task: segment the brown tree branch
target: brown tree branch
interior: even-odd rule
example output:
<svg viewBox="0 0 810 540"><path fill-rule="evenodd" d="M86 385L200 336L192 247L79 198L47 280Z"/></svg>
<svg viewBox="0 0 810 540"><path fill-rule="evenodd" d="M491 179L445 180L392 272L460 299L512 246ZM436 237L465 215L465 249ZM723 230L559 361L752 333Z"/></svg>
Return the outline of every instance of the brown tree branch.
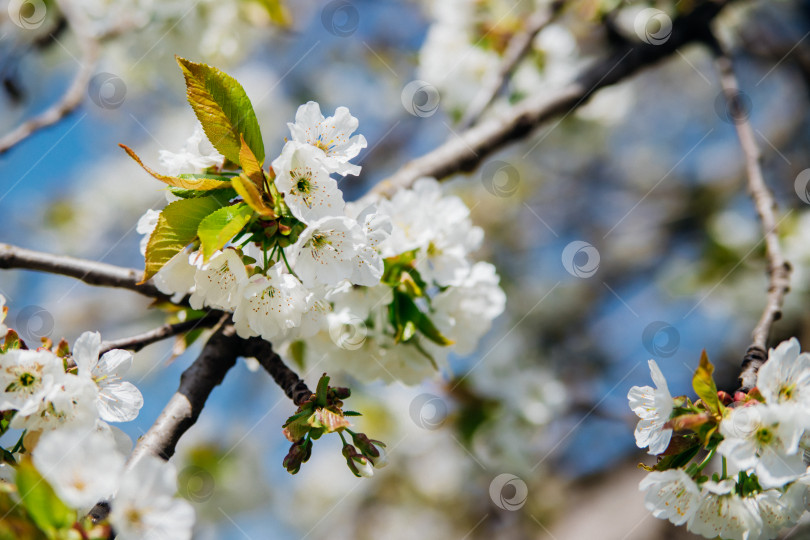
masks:
<svg viewBox="0 0 810 540"><path fill-rule="evenodd" d="M213 389L222 382L227 372L235 363L240 351L241 338L237 337L234 326L227 323L227 317L223 316L220 326L213 334L196 360L182 373L179 387L150 429L138 441L128 461L130 468L145 455L150 454L167 460L174 454L177 443L181 437L196 421Z"/></svg>
<svg viewBox="0 0 810 540"><path fill-rule="evenodd" d="M270 343L258 337L254 337L244 341L243 354L248 357L255 357L266 371L270 374L277 384L296 405L300 405L308 399L312 394L303 380L283 362L281 358L273 349Z"/></svg>
<svg viewBox="0 0 810 540"><path fill-rule="evenodd" d="M732 60L719 42L713 41L716 67L719 73L721 85L726 99L730 118L734 123L736 131L744 156L748 190L752 199L762 226L767 257L769 282L765 306L761 316L752 332L752 342L745 354L740 375L741 390L746 392L755 386L758 370L767 359L767 347L769 334L774 323L781 318L784 299L790 288L791 266L784 256L779 240L776 202L765 182L761 166L762 156L746 111L740 99L740 89L738 80L734 72Z"/></svg>
<svg viewBox="0 0 810 540"><path fill-rule="evenodd" d="M82 102L98 62L100 48L97 39L90 35L83 26L81 19L65 2L59 2L59 6L69 26L77 36L81 54L78 60L79 68L71 83L59 100L37 116L23 123L0 139L0 154L4 153L41 129L54 125L74 111Z"/></svg>
<svg viewBox="0 0 810 540"><path fill-rule="evenodd" d="M302 379L285 365L270 343L258 337L246 339L238 337L228 315L223 313L218 321L219 325L193 364L183 372L178 389L147 433L139 439L127 463L127 467L131 467L148 454L167 460L174 454L177 443L186 431L196 422L212 390L223 381L226 374L240 356L255 357L294 403L299 406L313 394ZM96 522L103 520L110 514L109 502L99 502L88 514Z"/></svg>
<svg viewBox="0 0 810 540"><path fill-rule="evenodd" d="M621 46L605 59L586 69L574 82L549 95L530 97L510 108L502 114L463 131L436 149L407 163L392 175L372 188L372 192L389 197L398 190L409 188L417 178L428 176L441 179L455 173L473 170L487 156L511 142L522 138L544 123L556 117L570 114L587 101L593 93L604 87L617 83L667 57L683 46L695 42L704 42L710 38L710 24L716 16L731 0L707 0L689 13L674 20L671 35L664 43L653 45L641 42Z"/></svg>
<svg viewBox="0 0 810 540"><path fill-rule="evenodd" d="M100 355L114 349L124 349L136 352L153 343L197 329L202 329L214 327L222 319L223 313L220 311L211 311L202 317L186 321L170 324L166 324L152 330L133 336L116 340L106 341L102 342Z"/></svg>
<svg viewBox="0 0 810 540"><path fill-rule="evenodd" d="M128 289L148 297L168 301L170 297L162 293L151 283L138 284L142 275L140 270L125 268L109 264L31 250L7 244L0 244L0 269L26 269L73 277L90 285Z"/></svg>
<svg viewBox="0 0 810 540"><path fill-rule="evenodd" d="M477 122L504 86L519 63L526 55L530 51L533 40L542 29L552 22L565 4L565 0L555 0L547 9L535 11L526 21L524 28L513 36L509 42L497 70L486 79L466 110L464 115L459 123L459 128L466 129Z"/></svg>

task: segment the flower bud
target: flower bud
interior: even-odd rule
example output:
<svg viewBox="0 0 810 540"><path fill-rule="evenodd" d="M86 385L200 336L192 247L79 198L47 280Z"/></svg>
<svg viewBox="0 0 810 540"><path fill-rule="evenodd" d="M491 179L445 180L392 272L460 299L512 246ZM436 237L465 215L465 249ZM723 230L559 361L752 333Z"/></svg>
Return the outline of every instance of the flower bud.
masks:
<svg viewBox="0 0 810 540"><path fill-rule="evenodd" d="M308 437L297 442L293 443L286 457L284 458L283 465L291 474L295 474L299 471L301 464L307 461L311 455L312 446L312 442Z"/></svg>
<svg viewBox="0 0 810 540"><path fill-rule="evenodd" d="M372 464L370 462L366 457L358 453L354 446L346 444L343 448L342 454L346 457L348 467L356 477L372 477L374 473Z"/></svg>

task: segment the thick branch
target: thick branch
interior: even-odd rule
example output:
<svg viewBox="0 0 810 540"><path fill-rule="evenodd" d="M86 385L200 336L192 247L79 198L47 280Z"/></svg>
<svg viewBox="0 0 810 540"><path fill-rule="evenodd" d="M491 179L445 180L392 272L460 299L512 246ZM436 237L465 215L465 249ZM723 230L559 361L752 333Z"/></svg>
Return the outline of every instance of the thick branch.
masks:
<svg viewBox="0 0 810 540"><path fill-rule="evenodd" d="M39 130L54 125L76 109L82 102L96 67L99 56L99 44L97 40L87 33L80 21L81 17L77 16L65 2L59 2L68 25L76 32L82 55L78 61L80 66L70 85L60 99L39 115L23 123L6 135L0 138L0 154L4 153Z"/></svg>
<svg viewBox="0 0 810 540"><path fill-rule="evenodd" d="M245 341L243 351L246 357L255 357L263 367L273 378L276 383L295 404L299 405L306 401L312 394L303 380L285 364L278 354L274 351L270 343L258 337L254 337Z"/></svg>
<svg viewBox="0 0 810 540"><path fill-rule="evenodd" d="M689 43L706 41L710 33L709 25L714 18L730 0L710 0L695 8L692 12L673 21L672 33L667 41L658 45L643 43L628 44L619 48L607 58L586 69L577 80L552 94L528 98L507 110L502 114L462 132L436 149L407 163L390 177L382 181L373 188L373 192L386 196L408 187L417 179L424 176L431 176L440 179L459 172L472 170L487 156L512 141L522 138L539 126L553 118L569 114L585 103L592 94L602 88L617 83L668 56Z"/></svg>
<svg viewBox="0 0 810 540"><path fill-rule="evenodd" d="M221 319L224 314L220 311L212 311L200 318L171 324L166 324L144 333L118 340L106 341L101 344L101 348L100 355L113 349L124 349L136 352L153 343L175 336L197 329L203 329L215 326Z"/></svg>
<svg viewBox="0 0 810 540"><path fill-rule="evenodd" d="M30 250L7 244L0 244L0 269L24 269L33 270L72 277L91 285L129 289L149 297L168 301L168 296L163 294L151 283L139 284L142 272L135 269L124 268L113 265L66 256L56 255Z"/></svg>
<svg viewBox="0 0 810 540"><path fill-rule="evenodd" d="M515 68L530 50L533 41L537 34L551 22L564 5L564 0L555 0L548 9L536 11L527 19L523 30L515 34L509 42L497 71L493 72L484 82L476 95L471 102L459 124L460 129L465 129L476 123L492 102L507 82Z"/></svg>
<svg viewBox="0 0 810 540"><path fill-rule="evenodd" d="M128 461L129 468L147 454L155 455L167 460L174 454L176 445L180 438L196 421L213 389L222 382L227 372L235 363L240 353L240 338L236 335L234 327L229 324L223 324L211 337L194 363L182 373L178 389L149 430L138 441Z"/></svg>
<svg viewBox="0 0 810 540"><path fill-rule="evenodd" d="M729 118L734 121L735 128L745 157L745 166L748 188L761 223L765 242L769 281L766 303L762 314L752 333L752 342L745 355L740 376L741 390L748 391L756 385L757 370L768 359L766 354L768 338L773 325L781 316L785 297L790 288L791 266L784 256L780 244L777 225L777 206L772 193L766 185L761 166L762 156L746 111L740 99L739 84L734 72L731 59L716 40L713 44L716 55L715 63L719 73L722 88L726 98Z"/></svg>

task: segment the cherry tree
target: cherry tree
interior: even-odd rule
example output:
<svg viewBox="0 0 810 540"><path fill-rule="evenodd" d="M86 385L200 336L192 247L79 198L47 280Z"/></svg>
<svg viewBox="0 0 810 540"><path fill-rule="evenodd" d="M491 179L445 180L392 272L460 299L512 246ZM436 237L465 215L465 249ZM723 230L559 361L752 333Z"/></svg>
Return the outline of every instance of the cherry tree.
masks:
<svg viewBox="0 0 810 540"><path fill-rule="evenodd" d="M635 512L660 519L641 533L656 534L669 521L671 534L747 540L777 538L807 519L810 382L810 354L803 352L806 238L809 170L793 169L807 157L770 137L747 93L749 72L739 67L754 50L769 61L756 88L785 62L804 70L800 35L751 46L759 11L781 17L796 7L727 0L673 3L544 0L500 3L459 0L424 5L367 6L336 0L315 8L265 0L184 3L10 0L2 23L10 66L49 62L50 55L71 55L79 67L57 97L3 67L9 106L40 93L50 104L4 122L0 148L14 168L4 199L58 146L95 106L105 123L130 125L117 140L94 140L90 152L109 156L87 167L64 220L31 233L56 249L28 249L28 236L12 229L0 250L0 268L69 277L98 289L116 324L84 314L81 300L59 314L73 323L65 337L30 330L30 320L52 312L15 308L18 284L0 297L0 505L2 538L187 538L204 533L212 512L242 530L230 514L262 496L239 499L228 492L258 489L260 474L243 467L267 462L239 446L276 408L283 417L271 432L286 452L272 464L301 486L285 511L288 524L348 537L402 535L411 512L428 535L589 536L556 514L570 512L559 462L587 476L588 458L574 457L577 444L606 470L622 468L605 442L577 443L580 427L596 416L610 423L610 438L631 442L651 455L631 473ZM599 184L599 157L587 151L633 127L621 90L673 92L667 71L674 61L686 65L685 108L705 98L735 149L732 187L719 174L693 173L720 191L653 194L696 151L706 163L728 159L728 140L679 126L689 145L659 174L626 167L644 186L628 204ZM215 387L228 388L239 372L273 379L273 393L284 397L227 446L188 446L216 400ZM712 308L736 325L724 336L641 316L637 311L659 309L627 285L647 271L696 304L681 317ZM273 92L322 42L316 36L350 45L350 62L309 69L321 91L302 85L282 95ZM164 405L141 382L152 370L170 373L169 361L156 361L143 377L144 354L171 339L167 358L188 363ZM407 57L381 38L399 11L427 18L417 54ZM588 175L589 211L564 192L537 212L528 189L571 175ZM654 359L634 355L627 370L596 383L574 369L595 369L630 337ZM712 246L697 256L688 287L671 276L679 260L679 226ZM365 117L391 115L392 102L407 122L434 122L426 131L392 135L403 120L367 132ZM119 114L124 101L137 101L148 112L152 99L185 107L172 116ZM26 173L16 156L58 129L67 129ZM638 319L609 339L599 339L608 306ZM535 238L547 236L531 248L551 252L559 268L550 272L542 257L518 263L523 235ZM138 269L103 261L132 232L127 259L143 261ZM626 219L658 231L663 249L637 230L613 240ZM351 96L353 86L397 90L374 104ZM435 458L452 476L433 485L418 466ZM367 490L342 517L328 517L354 489ZM115 305L113 288L149 303ZM398 515L392 508L414 502L400 491L430 501ZM285 73L272 52L286 45L291 50ZM634 211L649 198L661 208L659 216ZM215 426L213 439L226 439L227 414ZM336 458L354 486L334 480ZM629 538L640 522L604 534ZM640 365L648 365L654 387L641 385ZM112 340L130 327L126 319L140 321L138 333ZM449 519L454 498L466 501L464 511ZM610 520L594 507L585 523ZM58 221L58 208L44 205L47 217ZM703 352L689 356L681 339ZM383 24L363 30L365 17ZM145 124L164 124L158 137ZM114 243L105 233L126 230ZM685 377L693 389L678 396ZM318 494L329 483L335 496ZM599 489L618 490L612 479Z"/></svg>

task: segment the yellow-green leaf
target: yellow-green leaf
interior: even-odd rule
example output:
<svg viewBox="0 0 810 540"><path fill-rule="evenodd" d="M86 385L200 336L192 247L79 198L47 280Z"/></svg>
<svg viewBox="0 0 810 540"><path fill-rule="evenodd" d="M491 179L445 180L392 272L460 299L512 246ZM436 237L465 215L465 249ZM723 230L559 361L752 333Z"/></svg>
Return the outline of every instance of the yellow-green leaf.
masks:
<svg viewBox="0 0 810 540"><path fill-rule="evenodd" d="M282 0L257 0L257 3L264 8L271 21L276 24L283 27L289 27L292 21L288 9Z"/></svg>
<svg viewBox="0 0 810 540"><path fill-rule="evenodd" d="M272 207L268 206L263 200L262 193L250 179L242 173L239 177L232 178L232 187L244 200L250 207L262 216L271 219L277 217Z"/></svg>
<svg viewBox="0 0 810 540"><path fill-rule="evenodd" d="M230 182L198 175L195 177L179 177L164 175L146 166L135 152L127 146L123 144L119 144L133 160L137 163L148 173L155 178L171 186L184 189L203 191L222 189L230 187Z"/></svg>
<svg viewBox="0 0 810 540"><path fill-rule="evenodd" d="M239 203L234 205L222 207L208 215L199 224L197 234L201 242L204 260L207 261L216 250L220 249L232 238L241 231L250 220L254 213L253 209L245 203Z"/></svg>
<svg viewBox="0 0 810 540"><path fill-rule="evenodd" d="M696 393L702 400L711 412L717 415L721 414L723 408L717 394L717 388L713 376L714 367L709 360L705 350L701 353L700 363L693 376L693 387Z"/></svg>
<svg viewBox="0 0 810 540"><path fill-rule="evenodd" d="M39 528L50 536L56 531L70 527L76 521L76 512L72 510L62 502L48 483L39 473L29 459L23 459L16 471L16 483L19 495L25 508L32 520Z"/></svg>
<svg viewBox="0 0 810 540"><path fill-rule="evenodd" d="M210 196L178 200L167 205L160 214L157 225L150 237L147 245L145 270L142 282L147 280L160 270L166 263L197 237L197 231L201 221L207 216L226 205L228 201L227 197L220 197L215 194Z"/></svg>
<svg viewBox="0 0 810 540"><path fill-rule="evenodd" d="M175 57L184 74L187 90L187 97L212 145L229 160L239 164L240 141L242 136L260 163L264 161L265 154L259 126L252 105L243 88L234 78L215 68L204 64L195 63L180 57Z"/></svg>
<svg viewBox="0 0 810 540"><path fill-rule="evenodd" d="M241 144L239 156L240 160L239 162L245 174L256 186L261 191L264 187L264 173L262 169L262 165L257 159L240 133L240 140Z"/></svg>

